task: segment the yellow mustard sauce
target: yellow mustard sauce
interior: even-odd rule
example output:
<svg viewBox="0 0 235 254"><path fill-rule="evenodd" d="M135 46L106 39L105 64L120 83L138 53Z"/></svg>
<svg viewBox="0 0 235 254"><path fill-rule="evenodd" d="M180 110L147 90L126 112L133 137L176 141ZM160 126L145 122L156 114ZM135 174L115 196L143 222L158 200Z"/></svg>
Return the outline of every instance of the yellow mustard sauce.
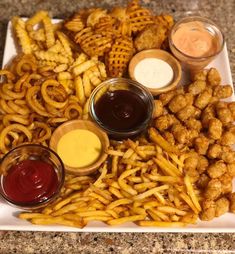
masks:
<svg viewBox="0 0 235 254"><path fill-rule="evenodd" d="M99 158L101 151L102 147L101 142L97 135L90 131L82 129L77 129L69 132L62 136L58 143L57 148L57 153L61 158L64 164L70 167L74 167L78 168L87 166L95 162Z"/></svg>

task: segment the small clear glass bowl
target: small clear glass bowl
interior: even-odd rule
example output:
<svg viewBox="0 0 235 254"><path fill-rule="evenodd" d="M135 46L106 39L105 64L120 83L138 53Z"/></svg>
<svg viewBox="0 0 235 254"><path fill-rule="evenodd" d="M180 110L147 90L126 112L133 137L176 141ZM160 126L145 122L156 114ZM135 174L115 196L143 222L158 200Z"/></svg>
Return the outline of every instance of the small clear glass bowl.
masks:
<svg viewBox="0 0 235 254"><path fill-rule="evenodd" d="M183 18L174 24L174 25L171 29L169 36L169 44L172 54L180 61L182 66L184 70L188 70L193 74L197 73L205 67L223 50L224 44L225 43L224 36L219 27L212 21L206 18L198 16L189 16L184 18ZM196 29L195 24L200 24L200 25L204 30L208 32L216 38L218 46L217 51L213 54L207 56L195 57L186 54L176 47L175 43L174 45L173 37L176 31L184 24L188 24L186 25L192 24L192 30Z"/></svg>
<svg viewBox="0 0 235 254"><path fill-rule="evenodd" d="M99 86L94 89L90 97L89 109L91 117L97 124L100 128L104 130L112 138L118 140L136 136L145 130L148 126L148 125L152 118L154 108L153 97L151 93L142 85L137 82L130 79L122 78L113 78L103 82ZM100 120L96 113L95 105L101 96L108 92L112 92L116 90L126 90L130 91L134 93L140 97L147 107L147 112L146 116L142 119L141 123L135 126L134 128L126 130L111 129L104 123Z"/></svg>
<svg viewBox="0 0 235 254"><path fill-rule="evenodd" d="M2 159L0 166L0 173L1 171L0 180L0 196L8 203L13 206L26 210L32 210L44 207L57 198L59 194L64 183L65 173L64 166L62 161L58 155L52 150L46 147L36 144L26 144L17 147L8 152ZM50 196L46 198L41 201L35 202L17 202L11 199L8 195L4 189L4 178L10 168L18 163L24 160L39 160L48 163L52 165L54 169L58 179L58 184L56 189L54 193Z"/></svg>

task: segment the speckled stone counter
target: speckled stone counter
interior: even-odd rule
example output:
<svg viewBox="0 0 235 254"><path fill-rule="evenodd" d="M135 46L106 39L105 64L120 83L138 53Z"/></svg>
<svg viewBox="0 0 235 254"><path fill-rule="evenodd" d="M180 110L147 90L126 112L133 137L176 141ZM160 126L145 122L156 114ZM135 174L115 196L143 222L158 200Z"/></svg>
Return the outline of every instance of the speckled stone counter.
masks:
<svg viewBox="0 0 235 254"><path fill-rule="evenodd" d="M142 253L212 253L220 253L224 254L235 253L235 234L207 234L147 233L143 234L137 233L121 233L117 234L111 233L74 233L30 232L0 231L0 253L58 253L56 254L65 253L119 253L126 254L133 253L137 254ZM169 12L175 16L175 18L185 16L186 12L191 12L209 17L219 24L225 35L229 53L230 62L233 78L235 81L235 0L143 0L142 3L146 6L150 7L156 13ZM0 0L0 62L2 60L6 31L6 26L9 19L14 15L28 16L40 9L44 9L49 11L53 17L63 18L67 17L76 10L80 8L97 6L110 8L114 5L124 5L128 1L120 0L19 0Z"/></svg>

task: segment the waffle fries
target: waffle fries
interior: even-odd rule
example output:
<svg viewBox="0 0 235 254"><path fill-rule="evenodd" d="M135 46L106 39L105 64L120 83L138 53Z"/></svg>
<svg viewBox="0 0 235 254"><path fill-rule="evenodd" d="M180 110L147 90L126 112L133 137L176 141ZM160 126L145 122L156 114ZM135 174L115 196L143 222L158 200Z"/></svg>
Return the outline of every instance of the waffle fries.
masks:
<svg viewBox="0 0 235 254"><path fill-rule="evenodd" d="M141 6L140 5L138 0L132 0L126 8L118 7L109 12L104 9L92 9L79 12L64 24L68 34L81 48L84 52L90 56L95 56L104 57L108 66L109 76L114 77L123 76L126 71L130 58L136 50L142 50L145 46L141 45L146 44L146 40L138 42L138 40L134 46L133 42L137 36L149 26L154 24L158 28L153 31L149 31L150 35L154 37L159 43L151 44L155 47L160 48L164 43L167 37L167 33L172 24L173 20L170 15L164 15L155 17L150 10ZM165 29L161 29L163 25ZM156 30L158 34L154 34Z"/></svg>

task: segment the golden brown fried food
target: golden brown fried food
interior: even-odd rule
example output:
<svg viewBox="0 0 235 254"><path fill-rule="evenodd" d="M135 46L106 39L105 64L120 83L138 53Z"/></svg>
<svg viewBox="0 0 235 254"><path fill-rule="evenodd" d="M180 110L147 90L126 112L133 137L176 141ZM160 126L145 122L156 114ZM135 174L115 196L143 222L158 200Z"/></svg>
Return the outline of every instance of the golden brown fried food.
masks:
<svg viewBox="0 0 235 254"><path fill-rule="evenodd" d="M228 163L232 163L235 162L235 151L233 151L233 149L229 146L224 146L220 147L222 148L222 153L221 151L220 160L221 158L224 162Z"/></svg>
<svg viewBox="0 0 235 254"><path fill-rule="evenodd" d="M98 33L90 31L87 32L90 34L84 34L79 37L80 33L87 28L86 28L77 33L76 36L76 41L79 42L80 40L80 45L82 49L87 55L92 56L102 56L111 49L112 45L112 40L113 42L112 36L104 32L105 33Z"/></svg>
<svg viewBox="0 0 235 254"><path fill-rule="evenodd" d="M170 114L165 114L167 115L163 115L159 117L155 120L155 126L159 131L163 131L168 129L173 125L174 121L174 117Z"/></svg>
<svg viewBox="0 0 235 254"><path fill-rule="evenodd" d="M218 144L211 144L209 147L209 148L207 152L207 156L211 159L213 159L220 158L222 150L222 147Z"/></svg>
<svg viewBox="0 0 235 254"><path fill-rule="evenodd" d="M230 97L232 94L232 87L229 85L223 85L221 86L216 86L213 90L213 96L218 97L216 98L222 99Z"/></svg>
<svg viewBox="0 0 235 254"><path fill-rule="evenodd" d="M215 216L218 217L224 214L229 211L229 205L230 205L229 201L226 197L222 197L216 201L215 204Z"/></svg>
<svg viewBox="0 0 235 254"><path fill-rule="evenodd" d="M209 176L207 174L203 173L204 174L201 174L199 179L198 180L196 184L197 185L199 189L204 190L207 186L210 180Z"/></svg>
<svg viewBox="0 0 235 254"><path fill-rule="evenodd" d="M235 177L235 162L227 164L227 172L231 177Z"/></svg>
<svg viewBox="0 0 235 254"><path fill-rule="evenodd" d="M198 165L198 161L199 157L197 154L198 153L193 153L193 154L185 159L184 164L184 169L186 170L192 168L192 169L196 169Z"/></svg>
<svg viewBox="0 0 235 254"><path fill-rule="evenodd" d="M221 81L221 77L217 69L213 68L212 68L208 71L207 76L207 82L208 82L210 86L216 86L220 85Z"/></svg>
<svg viewBox="0 0 235 254"><path fill-rule="evenodd" d="M191 147L193 146L194 140L196 138L199 136L199 132L198 131L193 129L186 130L188 131L188 140L189 138L188 142L188 146Z"/></svg>
<svg viewBox="0 0 235 254"><path fill-rule="evenodd" d="M221 176L225 173L227 169L226 164L222 161L217 161L214 163L210 164L208 168L207 167L207 172L210 177L213 178L217 178Z"/></svg>
<svg viewBox="0 0 235 254"><path fill-rule="evenodd" d="M200 215L200 219L204 221L208 221L212 220L215 216L216 208L215 202L214 201L209 199L206 199L202 201L202 210L203 210Z"/></svg>
<svg viewBox="0 0 235 254"><path fill-rule="evenodd" d="M215 112L214 105L209 105L202 111L201 120L202 125L204 128L208 128L209 123L210 119L214 119L216 115L215 116Z"/></svg>
<svg viewBox="0 0 235 254"><path fill-rule="evenodd" d="M185 168L185 173L189 176L192 182L193 183L194 183L198 181L200 177L199 173L196 169L190 168L186 169Z"/></svg>
<svg viewBox="0 0 235 254"><path fill-rule="evenodd" d="M194 101L194 95L191 93L186 93L184 95L188 106L189 105L193 105Z"/></svg>
<svg viewBox="0 0 235 254"><path fill-rule="evenodd" d="M177 140L178 143L183 144L187 143L189 140L189 135L188 131L183 125L179 124L174 124L171 129L171 131L174 136L175 140Z"/></svg>
<svg viewBox="0 0 235 254"><path fill-rule="evenodd" d="M106 17L107 15L107 10L99 8L95 8L97 9L92 10L87 18L86 23L87 27L88 26L94 27L98 22L99 24L99 22L102 17Z"/></svg>
<svg viewBox="0 0 235 254"><path fill-rule="evenodd" d="M174 145L175 144L175 140L174 136L171 132L167 131L164 131L162 135L171 145Z"/></svg>
<svg viewBox="0 0 235 254"><path fill-rule="evenodd" d="M166 106L175 95L175 91L173 90L165 93L160 94L159 99L162 102L163 106Z"/></svg>
<svg viewBox="0 0 235 254"><path fill-rule="evenodd" d="M200 109L204 109L209 103L212 96L212 90L208 88L206 89L198 95L194 103L194 105Z"/></svg>
<svg viewBox="0 0 235 254"><path fill-rule="evenodd" d="M220 108L216 110L217 116L218 118L224 125L229 123L233 122L233 117L231 112L229 108Z"/></svg>
<svg viewBox="0 0 235 254"><path fill-rule="evenodd" d="M186 122L185 120L185 124L188 129L196 130L198 133L201 131L202 127L201 121L194 118L189 118Z"/></svg>
<svg viewBox="0 0 235 254"><path fill-rule="evenodd" d="M204 155L206 155L208 148L210 143L208 138L203 135L201 135L201 136L195 139L194 144L195 151L199 154Z"/></svg>
<svg viewBox="0 0 235 254"><path fill-rule="evenodd" d="M197 119L200 119L202 112L203 111L197 108L195 108L195 111L193 115L191 116Z"/></svg>
<svg viewBox="0 0 235 254"><path fill-rule="evenodd" d="M235 192L233 193L232 193L229 195L230 205L229 211L233 213L235 213Z"/></svg>
<svg viewBox="0 0 235 254"><path fill-rule="evenodd" d="M163 105L161 100L154 100L154 105L155 105L153 114L153 118L156 118L162 115L163 113Z"/></svg>
<svg viewBox="0 0 235 254"><path fill-rule="evenodd" d="M128 15L131 27L131 31L134 33L141 31L148 25L150 25L154 23L154 18L150 10L147 9L140 6L139 4L139 0L133 0L128 4L126 12Z"/></svg>
<svg viewBox="0 0 235 254"><path fill-rule="evenodd" d="M211 180L210 180L205 190L205 191L204 195L206 199L215 200L222 194L222 184L220 180L218 179L213 179Z"/></svg>
<svg viewBox="0 0 235 254"><path fill-rule="evenodd" d="M235 121L235 102L231 102L228 104L228 108L229 108L233 118L233 121Z"/></svg>
<svg viewBox="0 0 235 254"><path fill-rule="evenodd" d="M225 131L222 135L220 140L220 144L222 145L229 146L235 144L235 136L232 132L228 131Z"/></svg>
<svg viewBox="0 0 235 254"><path fill-rule="evenodd" d="M174 22L174 20L172 16L171 15L163 14L161 15L156 16L154 22L155 20L155 24L159 24L157 25L161 24L169 31L172 26L173 26Z"/></svg>
<svg viewBox="0 0 235 254"><path fill-rule="evenodd" d="M154 24L147 26L145 29L138 34L134 41L134 46L136 47L137 51L140 51L146 49L150 49L155 48L160 49L162 45L162 44L166 38L166 34L167 30L163 25L159 25Z"/></svg>
<svg viewBox="0 0 235 254"><path fill-rule="evenodd" d="M227 194L232 192L232 177L227 173L223 174L219 179L219 180L221 183L221 190L222 194Z"/></svg>
<svg viewBox="0 0 235 254"><path fill-rule="evenodd" d="M170 101L168 106L171 111L171 112L176 113L182 109L187 105L187 102L185 98L182 94L177 94L179 95L175 95Z"/></svg>
<svg viewBox="0 0 235 254"><path fill-rule="evenodd" d="M74 32L78 32L82 30L85 26L85 23L83 19L82 15L81 15L78 13L76 14L66 22L65 23L64 25L66 29L68 29L70 31Z"/></svg>
<svg viewBox="0 0 235 254"><path fill-rule="evenodd" d="M222 123L219 119L215 118L213 118L209 120L208 125L208 134L209 138L216 140L220 139L222 134L223 129L222 128Z"/></svg>
<svg viewBox="0 0 235 254"><path fill-rule="evenodd" d="M119 77L123 75L128 65L129 61L133 55L134 53L134 48L132 40L130 37L123 36L115 39L114 44L113 44L111 49L108 53L106 57L106 61L108 70L111 77Z"/></svg>
<svg viewBox="0 0 235 254"><path fill-rule="evenodd" d="M201 174L206 171L209 165L209 161L208 160L205 156L201 155L199 155L198 158L197 171L198 169L199 174Z"/></svg>
<svg viewBox="0 0 235 254"><path fill-rule="evenodd" d="M205 69L203 70L202 70L197 73L193 76L193 81L199 80L206 81L207 81L207 77L208 71L209 70Z"/></svg>
<svg viewBox="0 0 235 254"><path fill-rule="evenodd" d="M183 122L184 122L193 115L194 115L195 111L195 107L191 105L188 105L184 107L184 108L177 112L176 117L177 115L177 118Z"/></svg>
<svg viewBox="0 0 235 254"><path fill-rule="evenodd" d="M201 93L201 92L205 90L206 86L206 82L202 80L198 80L194 81L192 84L191 83L188 87L189 94L190 93L194 95L197 95Z"/></svg>

